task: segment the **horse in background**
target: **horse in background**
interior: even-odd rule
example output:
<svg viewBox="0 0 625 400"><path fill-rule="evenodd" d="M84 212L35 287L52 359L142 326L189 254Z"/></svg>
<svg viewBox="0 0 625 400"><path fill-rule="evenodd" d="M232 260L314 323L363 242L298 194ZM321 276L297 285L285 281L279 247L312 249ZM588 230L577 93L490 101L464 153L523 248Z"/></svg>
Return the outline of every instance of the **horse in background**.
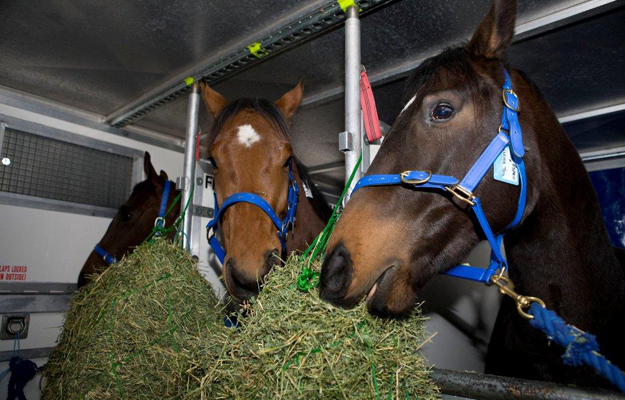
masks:
<svg viewBox="0 0 625 400"><path fill-rule="evenodd" d="M225 252L222 273L226 289L234 300L241 302L257 294L261 287L263 277L292 251L304 249L324 227L332 211L323 196L310 179L306 169L295 157L290 138L290 119L300 103L303 95L303 85L301 81L275 103L260 98L244 98L230 102L206 84L202 83L203 100L214 120L207 139L209 159L213 165L216 201L219 206L232 195L245 193L259 199L257 204L238 203L230 207L215 219L219 239ZM294 209L288 200L296 189L299 193L295 214L296 223L289 233L283 253L283 244L272 218L257 205L266 202L281 221Z"/></svg>
<svg viewBox="0 0 625 400"><path fill-rule="evenodd" d="M104 235L98 244L99 248L93 249L82 268L78 280L78 288L82 287L91 280L91 275L105 270L113 260L119 260L125 255L129 253L145 239L152 231L155 225L155 221L158 216L165 185L169 179L165 171L161 171L158 175L152 164L150 154L146 151L144 157L144 171L147 179L135 185L129 198L118 210ZM166 217L164 226L167 227L174 223L180 214L180 207L174 207ZM172 181L167 201L168 209L179 192ZM175 232L170 232L170 239L174 238Z"/></svg>
<svg viewBox="0 0 625 400"><path fill-rule="evenodd" d="M505 244L510 277L519 293L540 298L568 323L597 336L603 354L619 367L625 367L625 347L622 340L625 329L625 271L610 244L596 194L578 153L536 86L521 72L504 64L503 56L513 37L516 14L516 1L494 0L489 12L467 45L449 49L423 62L411 75L404 99L405 107L397 118L366 175L389 174L418 170L454 177L463 177L498 133L502 114L502 88L507 70L520 103L519 121L524 135L527 178L527 202L519 224L506 235ZM406 317L414 307L419 289L434 275L445 272L463 261L480 240L484 239L475 216L449 192L410 190L410 185L364 187L355 193L344 210L331 239L321 273L320 294L323 299L341 307L352 307L365 297L369 312L385 317ZM513 300L504 297L489 346L485 372L516 377L613 388L589 367L566 367L561 360L564 349L549 344L549 340L518 314ZM521 186L495 180L492 165L473 194L480 200L493 233L502 232L515 217ZM369 240L373 233L381 240Z"/></svg>

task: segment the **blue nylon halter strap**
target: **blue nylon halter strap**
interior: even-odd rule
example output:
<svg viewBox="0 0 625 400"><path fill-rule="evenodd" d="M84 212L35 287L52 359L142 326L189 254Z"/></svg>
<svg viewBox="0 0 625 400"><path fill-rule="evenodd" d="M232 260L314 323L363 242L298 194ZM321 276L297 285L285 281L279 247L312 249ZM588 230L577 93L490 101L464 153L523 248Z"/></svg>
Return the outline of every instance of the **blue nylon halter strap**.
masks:
<svg viewBox="0 0 625 400"><path fill-rule="evenodd" d="M526 204L526 176L524 163L522 158L525 152L522 139L522 132L518 118L519 100L513 90L508 72L504 69L505 81L502 88L504 106L499 131L461 181L451 176L433 174L429 171L406 171L400 174L370 175L361 178L354 188L352 194L362 187L399 185L416 190L427 189L436 189L444 192L448 192L470 205L491 248L490 264L486 269L465 264L457 265L445 273L452 276L480 282L489 283L491 276L499 270L503 273L507 267L507 263L501 252L501 244L505 232L517 226L522 219ZM497 158L507 146L511 147L511 158L516 165L520 180L520 194L514 219L502 232L496 235L492 231L482 207L479 199L472 194L482 180Z"/></svg>
<svg viewBox="0 0 625 400"><path fill-rule="evenodd" d="M155 221L155 226L163 228L165 221L165 215L167 210L167 206L172 185L172 181L167 180L164 185L163 191L161 196L161 200L157 217ZM106 264L110 265L119 262L116 258L108 252L98 243L94 248L94 251L104 260Z"/></svg>
<svg viewBox="0 0 625 400"><path fill-rule="evenodd" d="M116 258L110 254L103 248L98 243L93 250L104 260L106 264L113 264L118 262Z"/></svg>
<svg viewBox="0 0 625 400"><path fill-rule="evenodd" d="M286 242L289 229L292 229L295 223L295 217L297 208L299 191L298 185L293 176L293 159L291 158L288 163L288 177L289 181L287 203L287 209L285 217L281 220L270 204L260 196L252 193L244 192L235 193L227 198L220 208L218 205L215 192L215 213L213 218L207 225L208 234L212 229L212 234L209 238L209 244L220 261L223 264L225 256L225 250L216 237L216 234L219 227L219 223L223 215L228 208L239 203L246 203L254 205L260 208L270 219L277 229L277 234L281 244L281 248L283 255L286 251Z"/></svg>

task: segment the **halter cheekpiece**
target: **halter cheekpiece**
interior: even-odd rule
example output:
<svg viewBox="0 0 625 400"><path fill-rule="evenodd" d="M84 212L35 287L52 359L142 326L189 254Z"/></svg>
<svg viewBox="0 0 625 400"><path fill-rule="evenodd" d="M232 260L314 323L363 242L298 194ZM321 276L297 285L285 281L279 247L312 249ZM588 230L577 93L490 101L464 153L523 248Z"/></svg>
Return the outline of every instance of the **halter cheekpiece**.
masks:
<svg viewBox="0 0 625 400"><path fill-rule="evenodd" d="M214 191L215 201L215 211L213 219L207 225L207 233L209 244L220 261L223 264L225 256L225 250L216 237L216 234L219 227L219 223L223 215L228 208L238 203L246 203L254 205L260 208L271 220L274 225L277 229L277 234L281 244L282 255L286 254L286 244L288 231L294 227L297 207L299 190L298 185L293 176L293 156L288 160L288 187L287 208L285 217L281 220L278 215L267 201L257 194L246 192L242 192L236 193L228 197L219 208L216 194Z"/></svg>
<svg viewBox="0 0 625 400"><path fill-rule="evenodd" d="M486 269L463 264L451 268L446 274L452 276L485 283L490 283L493 275L499 271L500 277L508 267L506 261L501 253L501 243L505 233L519 224L523 216L526 204L526 175L523 157L525 153L522 138L522 133L518 118L519 106L519 99L513 90L508 72L504 69L505 80L502 88L503 108L500 126L496 135L461 181L452 176L434 174L430 171L406 171L399 174L391 174L369 175L361 178L354 188L352 194L362 187L399 185L413 190L434 189L450 193L456 198L470 206L476 216L482 230L491 247L490 265ZM498 235L494 235L483 210L479 198L473 195L474 191L497 158L509 145L511 149L510 155L518 173L520 184L520 193L516 213L512 222Z"/></svg>
<svg viewBox="0 0 625 400"><path fill-rule="evenodd" d="M163 192L162 192L160 205L158 215L155 221L155 226L163 229L165 222L165 218L169 196L171 189L172 181L167 180L164 185ZM119 261L111 254L107 251L98 243L95 247L94 250L108 265L113 264ZM158 231L155 235L161 234Z"/></svg>

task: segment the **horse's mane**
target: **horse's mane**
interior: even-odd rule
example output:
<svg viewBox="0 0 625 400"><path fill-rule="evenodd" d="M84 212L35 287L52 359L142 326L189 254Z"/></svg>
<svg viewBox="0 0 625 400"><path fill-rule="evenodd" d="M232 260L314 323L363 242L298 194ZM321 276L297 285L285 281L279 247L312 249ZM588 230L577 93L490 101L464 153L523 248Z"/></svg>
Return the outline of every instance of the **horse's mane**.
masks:
<svg viewBox="0 0 625 400"><path fill-rule="evenodd" d="M300 178L310 190L313 196L311 202L316 213L323 221L327 221L331 217L332 210L325 199L319 188L314 183L310 177L307 167L302 164L298 159L294 157L295 164L299 173ZM300 196L305 196L305 193L300 192Z"/></svg>
<svg viewBox="0 0 625 400"><path fill-rule="evenodd" d="M241 98L230 103L224 107L214 120L209 134L207 143L209 149L226 122L231 118L235 116L241 111L247 108L254 110L271 124L275 130L282 138L291 143L291 131L289 125L281 111L270 101L260 98ZM301 180L306 183L307 187L311 190L313 196L311 202L317 215L325 221L330 217L331 210L323 195L311 179L307 169L296 157L293 158ZM303 192L299 196L306 196Z"/></svg>

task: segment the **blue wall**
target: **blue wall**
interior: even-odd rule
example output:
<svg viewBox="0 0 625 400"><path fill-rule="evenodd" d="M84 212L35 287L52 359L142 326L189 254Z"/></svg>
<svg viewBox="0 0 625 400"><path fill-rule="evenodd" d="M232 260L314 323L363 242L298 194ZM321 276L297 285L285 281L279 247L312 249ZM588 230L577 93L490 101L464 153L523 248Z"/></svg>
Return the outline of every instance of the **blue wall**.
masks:
<svg viewBox="0 0 625 400"><path fill-rule="evenodd" d="M618 168L599 171L594 171L589 173L592 183L598 195L600 204L611 241L614 246L625 248L625 168Z"/></svg>

